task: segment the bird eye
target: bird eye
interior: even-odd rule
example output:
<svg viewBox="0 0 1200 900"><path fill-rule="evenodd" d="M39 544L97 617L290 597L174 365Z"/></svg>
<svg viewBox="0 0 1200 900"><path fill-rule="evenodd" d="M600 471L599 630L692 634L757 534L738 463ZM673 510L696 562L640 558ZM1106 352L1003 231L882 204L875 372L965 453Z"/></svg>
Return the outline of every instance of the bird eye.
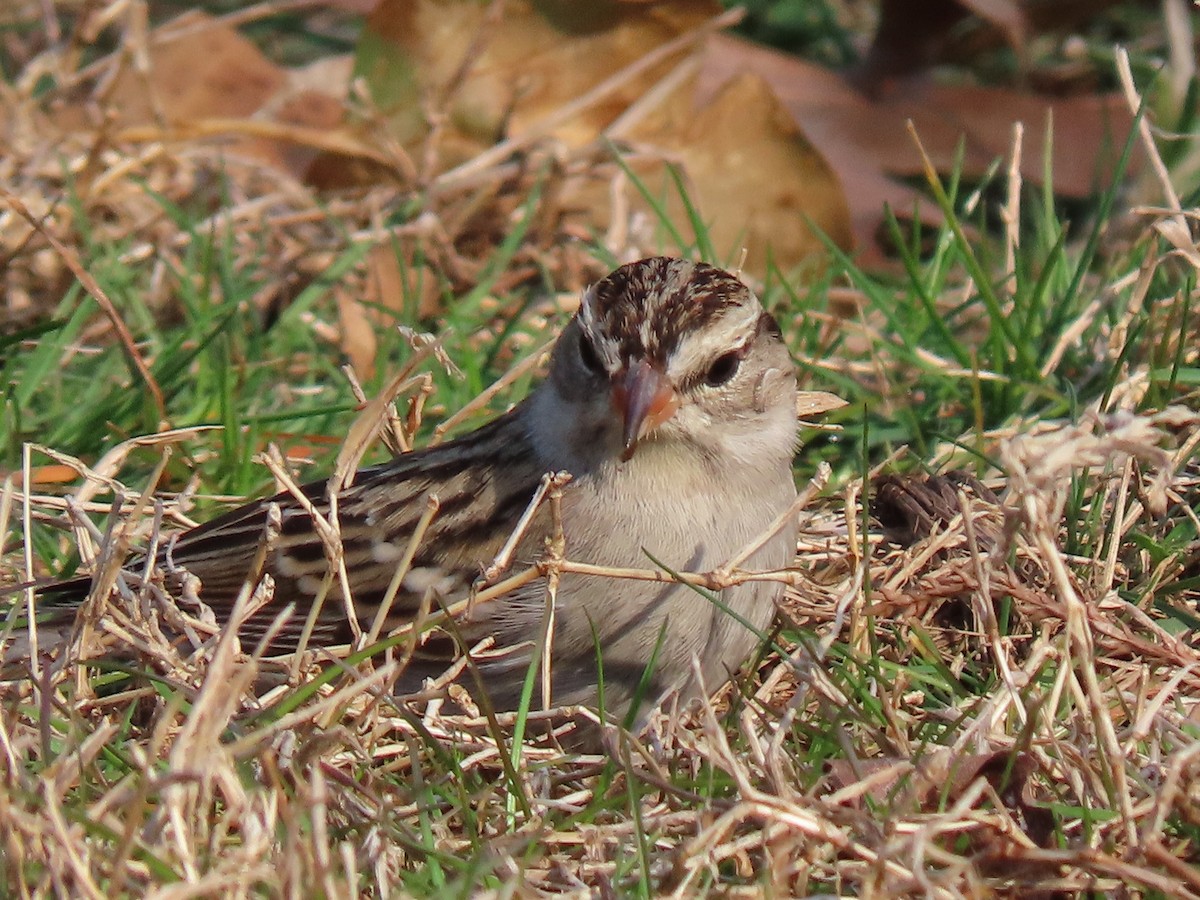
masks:
<svg viewBox="0 0 1200 900"><path fill-rule="evenodd" d="M594 347L587 337L587 336L581 333L579 340L579 352L580 360L586 370L595 375L600 375L604 374L604 368L596 352Z"/></svg>
<svg viewBox="0 0 1200 900"><path fill-rule="evenodd" d="M716 387L724 384L731 380L739 369L742 357L738 351L732 351L717 358L708 371L705 377L705 383L711 387Z"/></svg>

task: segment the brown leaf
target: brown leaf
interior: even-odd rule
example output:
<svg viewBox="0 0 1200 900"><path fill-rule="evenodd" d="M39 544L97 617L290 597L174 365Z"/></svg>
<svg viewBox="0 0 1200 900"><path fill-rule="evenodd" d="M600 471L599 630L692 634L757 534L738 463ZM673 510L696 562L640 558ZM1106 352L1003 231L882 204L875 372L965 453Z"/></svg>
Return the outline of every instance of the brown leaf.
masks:
<svg viewBox="0 0 1200 900"><path fill-rule="evenodd" d="M962 470L951 470L941 474L884 474L873 478L871 512L880 523L889 539L903 546L909 546L949 526L956 517L965 512L959 496L960 491L964 494L973 517L978 541L983 549L990 549L999 537L995 516L985 513L997 511L1000 502L996 495L970 473Z"/></svg>
<svg viewBox="0 0 1200 900"><path fill-rule="evenodd" d="M334 291L338 310L339 334L339 346L360 378L369 378L373 376L377 345L375 330L370 312L357 296L355 292L343 285L338 285Z"/></svg>
<svg viewBox="0 0 1200 900"><path fill-rule="evenodd" d="M374 372L378 345L377 330L393 327L396 322L428 319L440 311L440 284L434 272L418 259L412 248L401 242L380 244L371 249L365 260L365 272L360 288L355 284L339 286L336 290L339 319L338 344L361 378L370 378ZM397 253L403 254L405 261L402 266Z"/></svg>
<svg viewBox="0 0 1200 900"><path fill-rule="evenodd" d="M390 119L392 134L417 156L429 112L445 105L437 168L444 169L503 139L518 140L524 135L549 136L577 149L592 145L612 127L637 149L629 163L653 194L667 198L672 223L687 223L686 211L658 155L681 163L690 201L697 206L719 257L733 259L746 247L746 268L761 274L770 258L785 270L824 251L809 222L846 248L853 239L843 192L837 176L760 79L737 79L699 109L692 109L690 80L669 81L691 48L688 36L721 9L706 0L673 0L649 4L598 3L585 6L563 0L512 0L500 18L487 18L494 8L460 0L448 2L384 0L371 20L359 54L359 66ZM625 227L619 220L629 215L650 223L647 232L623 233L633 247L644 247L658 240L661 227L645 199L631 189L622 201L613 201L611 182L616 168L608 165L604 180L587 175L565 179L552 193L575 232ZM605 83L618 85L591 104L578 101Z"/></svg>
<svg viewBox="0 0 1200 900"><path fill-rule="evenodd" d="M1018 0L956 0L964 7L981 19L998 28L1005 36L1010 45L1019 52L1023 47L1028 24L1022 5Z"/></svg>
<svg viewBox="0 0 1200 900"><path fill-rule="evenodd" d="M878 24L867 54L851 75L851 80L870 95L880 90L890 79L912 75L935 63L951 59L969 66L983 52L1005 43L1021 58L1031 34L1075 28L1097 17L1105 8L1127 0L919 0L881 0Z"/></svg>
<svg viewBox="0 0 1200 900"><path fill-rule="evenodd" d="M734 37L720 34L709 40L697 89L698 103L703 103L739 72L755 72L767 81L807 138L834 170L844 188L854 241L862 262L875 265L884 261L878 240L884 204L904 215L916 209L923 222L936 223L942 218L934 205L918 192L889 177L876 152L880 142L874 131L879 127L872 104L834 72L817 65ZM892 151L906 138L903 132L890 136Z"/></svg>
<svg viewBox="0 0 1200 900"><path fill-rule="evenodd" d="M344 125L345 101L354 62L347 56L319 59L302 69L287 71L287 84L273 96L264 110L277 123L310 133L349 134L349 129ZM271 160L282 170L299 179L305 176L326 145L299 137L295 140L286 139L287 131L275 139L255 139L255 145L248 150L260 158Z"/></svg>
<svg viewBox="0 0 1200 900"><path fill-rule="evenodd" d="M53 124L65 131L90 131L96 121L104 120L118 142L148 142L152 140L217 140L234 155L257 158L300 179L321 152L340 151L343 157L379 161L381 151L363 143L342 122L352 62L347 56L319 60L300 70L284 70L265 57L254 44L229 26L200 12L190 13L151 33L146 43L149 63L144 72L130 64L124 55L113 55L120 68L95 104L66 103L53 110Z"/></svg>
<svg viewBox="0 0 1200 900"><path fill-rule="evenodd" d="M1116 93L1055 98L1011 89L962 84L942 85L916 80L898 85L877 103L882 118L890 120L889 132L898 133L907 119L912 119L936 167L946 173L954 163L956 145L960 138L967 140L963 172L969 177L981 176L996 158L1005 158L1011 151L1013 123L1022 122L1025 130L1021 172L1024 179L1036 184L1043 183L1044 165L1042 150L1050 136L1052 147L1051 168L1055 193L1066 198L1088 198L1109 185L1132 121L1126 103ZM901 144L890 158L889 172L911 176L920 171L919 155L905 151L912 144Z"/></svg>
<svg viewBox="0 0 1200 900"><path fill-rule="evenodd" d="M365 75L377 105L388 116L393 135L408 146L427 133L427 112L444 108L450 130L445 149L455 158L442 160L445 168L506 136L518 136L627 65L721 12L719 4L710 0L673 0L652 4L580 3L557 0L509 0L500 17L491 17L492 5L458 0L382 0L366 24L359 50L359 71ZM675 65L682 53L631 78L602 100L550 130L549 134L572 145L587 144Z"/></svg>
<svg viewBox="0 0 1200 900"><path fill-rule="evenodd" d="M285 85L286 77L282 69L266 58L253 43L234 29L200 12L171 22L171 32L180 36L163 38L160 32L153 32L149 40L149 70L142 74L126 61L112 86L107 99L115 125L120 127L159 121L167 125L213 117L232 118L249 116Z"/></svg>
<svg viewBox="0 0 1200 900"><path fill-rule="evenodd" d="M901 214L916 209L923 222L938 222L941 214L918 193L896 181L896 177L919 177L923 170L920 156L907 134L906 121L912 119L926 149L938 171L948 172L954 164L959 141L966 141L962 170L969 179L981 176L996 159L1010 155L1014 122L1022 122L1025 128L1022 176L1035 184L1042 181L1044 165L1041 152L1051 127L1053 188L1061 196L1082 198L1109 184L1131 119L1124 103L1114 94L1055 98L1009 89L912 81L896 84L874 100L858 92L838 74L782 53L723 35L711 39L699 85L700 98L710 96L739 72L754 71L766 79L817 150L831 163L845 187L857 244L865 262L874 261L884 202Z"/></svg>
<svg viewBox="0 0 1200 900"><path fill-rule="evenodd" d="M837 244L849 248L853 240L845 196L835 172L797 127L764 80L748 73L731 80L704 108L672 116L667 126L646 140L665 148L682 161L689 183L691 197L708 227L718 258L736 258L741 247L747 249L746 268L762 273L771 258L785 270L802 261L823 255L823 244L807 223L811 222Z"/></svg>
<svg viewBox="0 0 1200 900"><path fill-rule="evenodd" d="M387 244L373 248L367 259L367 279L364 291L364 300L368 305L403 315L404 320L431 318L441 311L439 284L435 275L418 257L413 248L404 241L397 245ZM376 317L381 325L387 325L401 316L389 317L381 312ZM404 261L402 266L398 253L403 255Z"/></svg>
<svg viewBox="0 0 1200 900"><path fill-rule="evenodd" d="M797 391L796 404L796 413L799 418L808 418L848 406L848 402L834 394L822 391L802 391Z"/></svg>
<svg viewBox="0 0 1200 900"><path fill-rule="evenodd" d="M1053 833L1053 819L1046 810L1035 804L1030 780L1038 768L1037 760L1030 753L1001 751L973 754L959 753L948 747L939 747L914 758L880 758L855 762L838 759L827 764L827 785L831 792L845 792L855 805L860 805L864 795L876 803L901 811L933 812L955 803L977 778L983 778L990 784L1016 822L1037 845L1046 846Z"/></svg>
<svg viewBox="0 0 1200 900"><path fill-rule="evenodd" d="M119 56L121 69L98 102L102 114L118 141L218 140L233 153L262 160L299 179L321 151L344 147L350 156L360 147L353 135L342 127L344 100L352 63L347 57L323 59L303 69L286 71L266 58L255 45L230 26L199 12L186 15L151 33L147 41L149 63L144 73ZM90 102L64 104L55 109L56 126L66 131L89 130L96 115Z"/></svg>
<svg viewBox="0 0 1200 900"><path fill-rule="evenodd" d="M1020 54L1023 49L1028 25L1021 3L1016 0L924 0L916 4L907 0L881 0L878 25L867 54L853 76L859 85L871 94L887 79L912 73L930 65L941 57L963 22L971 13L995 27L1013 50Z"/></svg>
<svg viewBox="0 0 1200 900"><path fill-rule="evenodd" d="M869 90L888 78L909 73L928 66L941 53L949 32L969 15L963 5L952 0L924 0L914 3L909 0L881 0L879 7L879 20L871 45L856 75L860 85Z"/></svg>

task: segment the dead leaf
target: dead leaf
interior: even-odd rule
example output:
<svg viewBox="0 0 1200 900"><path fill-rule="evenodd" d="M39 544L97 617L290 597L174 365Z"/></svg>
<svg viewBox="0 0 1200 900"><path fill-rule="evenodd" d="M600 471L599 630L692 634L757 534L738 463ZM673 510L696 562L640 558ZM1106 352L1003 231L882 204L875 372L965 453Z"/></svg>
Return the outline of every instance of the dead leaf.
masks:
<svg viewBox="0 0 1200 900"><path fill-rule="evenodd" d="M972 13L997 28L1011 47L1019 54L1024 45L1027 23L1021 5L1015 0L924 0L916 4L903 0L880 0L878 24L869 49L862 63L854 73L857 84L871 94L888 79L918 71L939 59L964 22Z"/></svg>
<svg viewBox="0 0 1200 900"><path fill-rule="evenodd" d="M335 290L338 313L339 333L339 346L360 378L373 378L377 344L375 329L368 310L352 289L339 285Z"/></svg>
<svg viewBox="0 0 1200 900"><path fill-rule="evenodd" d="M489 18L498 7L457 0L424 0L415 4L385 0L370 19L358 61L389 121L393 136L429 164L431 147L420 144L434 118L445 125L436 138L436 170L442 171L502 141L519 142L526 134L552 138L571 148L589 148L613 128L636 149L626 161L653 195L663 198L671 221L686 227L687 211L662 159L680 163L688 192L720 259L735 259L745 247L749 271L763 273L769 259L785 270L825 253L814 227L845 248L853 239L844 194L836 174L762 82L750 76L735 81L699 109L693 108L690 69L680 66L697 39L689 37L721 8L715 3L685 0L645 4L598 3L587 7L558 0L518 0L505 4L502 17ZM649 203L633 187L621 192L613 186L618 167L601 163L602 170L564 178L547 191L571 221L572 233L608 230L611 244L642 252L658 243L663 229Z"/></svg>
<svg viewBox="0 0 1200 900"><path fill-rule="evenodd" d="M877 98L867 98L838 74L811 63L722 34L710 39L699 84L700 103L715 94L729 79L750 70L766 79L813 145L837 172L845 188L860 258L868 264L881 261L879 242L884 202L899 214L916 211L923 222L939 222L941 214L921 195L895 179L921 176L921 157L907 135L906 122L911 118L937 170L948 173L954 164L959 141L966 142L961 172L970 179L982 176L995 161L1010 155L1014 122L1025 124L1022 176L1040 185L1045 170L1041 152L1048 133L1053 137L1051 166L1056 194L1076 198L1091 196L1110 182L1132 119L1117 94L1056 98L1002 88L939 84L917 80L894 84Z"/></svg>
<svg viewBox="0 0 1200 900"><path fill-rule="evenodd" d="M799 418L808 418L845 407L848 402L834 394L822 391L798 391L796 399L796 413Z"/></svg>
<svg viewBox="0 0 1200 900"><path fill-rule="evenodd" d="M339 324L338 345L361 378L373 377L378 346L377 331L393 327L396 323L433 318L441 311L441 283L433 270L420 259L414 246L404 239L378 245L371 249L364 262L363 278L337 286L336 291Z"/></svg>
<svg viewBox="0 0 1200 900"><path fill-rule="evenodd" d="M115 56L121 66L104 100L105 111L117 128L153 122L168 126L212 117L233 118L250 116L287 83L285 73L236 30L200 12L172 21L170 33L180 36L164 38L160 32L153 32L148 41L149 71L138 72L126 55ZM82 116L82 107L67 107L65 116ZM86 125L85 121L68 122L63 124Z"/></svg>
<svg viewBox="0 0 1200 900"><path fill-rule="evenodd" d="M714 0L673 0L651 4L623 4L602 0L587 4L557 0L513 0L501 5L448 0L382 0L366 24L358 53L358 71L371 86L374 102L389 120L393 137L410 146L427 133L429 113L445 114L452 133L445 135L443 169L506 136L519 136L615 73L669 41L699 26L722 10ZM586 144L659 81L690 48L685 46L675 55L629 79L606 96L548 131L552 136L574 146Z"/></svg>
<svg viewBox="0 0 1200 900"><path fill-rule="evenodd" d="M303 178L328 144L330 135L347 135L349 130L345 127L345 103L353 67L353 59L347 55L316 60L306 67L286 71L286 82L262 108L261 113L280 125L303 129L303 134L324 133L324 142L319 142L302 136L290 141L286 132L272 139L256 139L255 145L245 149L259 158L272 161L277 167L298 179Z"/></svg>
<svg viewBox="0 0 1200 900"><path fill-rule="evenodd" d="M885 260L879 241L884 204L904 215L916 211L922 221L935 224L942 219L935 205L916 191L890 177L876 153L880 140L871 134L877 127L871 101L848 85L840 75L818 65L727 35L716 35L708 42L697 88L697 103L703 105L730 79L744 72L755 72L767 82L809 140L837 174L844 189L854 244L864 264L882 264ZM892 136L892 153L904 138Z"/></svg>
<svg viewBox="0 0 1200 900"><path fill-rule="evenodd" d="M378 166L392 161L377 149L362 144L343 126L344 104L353 63L349 57L326 58L297 70L285 70L271 61L235 29L201 12L187 14L152 32L146 41L148 64L144 72L128 61L126 54L114 54L115 75L102 95L77 102L60 102L53 111L53 126L65 132L90 131L101 118L117 142L184 141L218 141L231 154L257 159L300 179L321 152L340 151L346 155L374 158Z"/></svg>
<svg viewBox="0 0 1200 900"><path fill-rule="evenodd" d="M888 78L910 73L929 65L942 51L949 32L969 15L966 8L953 0L924 0L916 4L903 0L881 0L879 7L879 21L870 47L855 75L858 83L868 92Z"/></svg>
<svg viewBox="0 0 1200 900"><path fill-rule="evenodd" d="M803 134L762 78L747 73L728 82L709 103L692 112L680 101L667 126L648 139L681 160L689 182L691 197L708 227L718 258L735 259L743 247L747 252L745 267L754 272L764 272L772 259L786 271L803 260L823 256L824 244L809 226L810 222L838 246L851 247L853 239L845 196L836 173ZM683 214L673 220L685 221Z"/></svg>
<svg viewBox="0 0 1200 900"><path fill-rule="evenodd" d="M1030 36L1049 31L1075 28L1097 17L1104 8L1126 0L924 0L914 3L904 0L880 0L878 26L863 62L849 74L850 80L867 93L873 95L891 79L913 75L935 63L951 60L968 65L979 58L980 54L1004 43L1022 60Z"/></svg>
<svg viewBox="0 0 1200 900"><path fill-rule="evenodd" d="M903 127L906 120L912 119L938 171L948 172L953 164L957 140L965 137L967 154L962 171L969 177L979 177L996 159L1007 157L1011 149L1013 124L1022 121L1025 131L1021 176L1034 184L1043 184L1045 162L1041 152L1050 138L1053 187L1058 196L1080 199L1095 195L1112 183L1116 164L1133 121L1127 107L1117 93L1056 98L1009 89L965 84L947 85L915 80L898 85L876 104L889 132ZM903 147L891 157L890 172L910 176L920 171L919 156ZM925 135L934 135L935 149Z"/></svg>
<svg viewBox="0 0 1200 900"><path fill-rule="evenodd" d="M1046 847L1053 834L1053 817L1042 807L1035 804L1031 778L1039 770L1036 758L1025 752L996 751L987 753L959 753L948 747L938 747L915 758L883 758L857 761L835 760L827 765L827 785L832 793L844 794L854 805L861 805L864 796L881 805L904 811L933 812L955 803L977 779L984 778L999 797L1009 813L1035 844Z"/></svg>

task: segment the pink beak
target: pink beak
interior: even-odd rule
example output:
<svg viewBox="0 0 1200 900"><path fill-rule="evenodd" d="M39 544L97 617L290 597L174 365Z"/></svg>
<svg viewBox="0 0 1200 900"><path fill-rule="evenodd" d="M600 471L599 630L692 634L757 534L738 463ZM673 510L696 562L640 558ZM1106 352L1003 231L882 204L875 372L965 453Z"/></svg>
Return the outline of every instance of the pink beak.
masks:
<svg viewBox="0 0 1200 900"><path fill-rule="evenodd" d="M623 417L623 461L631 458L639 441L673 416L679 407L679 399L670 379L644 359L629 368L613 389L612 400L614 407Z"/></svg>

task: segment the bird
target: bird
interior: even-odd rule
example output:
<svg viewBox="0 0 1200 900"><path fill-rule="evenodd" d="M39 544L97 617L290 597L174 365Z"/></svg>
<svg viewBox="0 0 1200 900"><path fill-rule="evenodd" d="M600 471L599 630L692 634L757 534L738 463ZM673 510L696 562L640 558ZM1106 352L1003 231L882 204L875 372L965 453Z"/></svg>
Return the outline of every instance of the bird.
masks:
<svg viewBox="0 0 1200 900"><path fill-rule="evenodd" d="M794 459L797 441L796 374L779 325L741 278L713 265L660 255L624 264L582 292L579 307L555 341L544 380L510 410L467 434L360 470L335 495L350 605L336 577L311 626L307 648L347 644L355 634L346 612L352 607L362 632L369 631L423 515L428 525L382 619L387 631L409 624L420 612L470 595L529 509L534 509L511 552L512 566L537 564L552 553L588 566L709 572L750 548L740 567L749 571L781 570L792 564L796 546ZM760 642L774 615L782 581L750 580L723 587L716 603L688 584L565 570L555 576L546 704L598 706L623 716L675 694L685 703L727 681ZM222 624L229 621L244 585L272 579L274 596L237 626L243 645L268 639L270 654L294 653L331 563L309 507L329 515L330 481L304 485L302 502L289 491L241 506L169 539L158 553L160 567L198 579L197 597ZM416 690L482 641L491 640L471 658L495 710L516 710L546 620L548 570L488 602L469 603L455 615L453 628L419 644L395 690ZM86 575L45 591L52 604L78 603L92 586ZM530 505L548 473L567 473L557 502ZM276 516L275 540L264 545L264 528ZM280 624L279 611L293 603L296 612ZM436 513L428 520L429 496L436 497ZM255 570L256 552L270 548Z"/></svg>

